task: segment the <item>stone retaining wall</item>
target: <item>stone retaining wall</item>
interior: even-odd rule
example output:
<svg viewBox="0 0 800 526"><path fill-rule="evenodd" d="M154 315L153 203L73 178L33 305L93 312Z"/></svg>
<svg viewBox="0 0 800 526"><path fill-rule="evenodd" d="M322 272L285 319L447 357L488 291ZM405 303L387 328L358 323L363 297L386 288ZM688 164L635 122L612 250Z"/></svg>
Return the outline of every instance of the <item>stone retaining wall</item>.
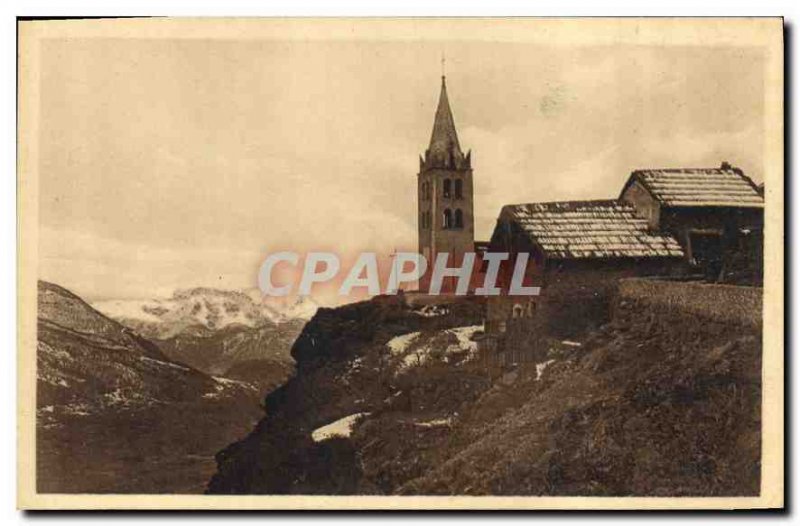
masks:
<svg viewBox="0 0 800 526"><path fill-rule="evenodd" d="M618 298L620 302L628 300L647 303L655 307L682 311L690 314L720 322L759 326L762 322L762 304L763 288L751 287L641 278L620 279L618 289Z"/></svg>

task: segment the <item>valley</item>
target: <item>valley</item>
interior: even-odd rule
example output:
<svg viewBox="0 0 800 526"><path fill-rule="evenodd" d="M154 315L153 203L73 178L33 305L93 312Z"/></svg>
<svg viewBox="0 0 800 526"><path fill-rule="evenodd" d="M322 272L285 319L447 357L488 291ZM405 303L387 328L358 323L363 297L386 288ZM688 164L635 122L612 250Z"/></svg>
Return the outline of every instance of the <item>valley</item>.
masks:
<svg viewBox="0 0 800 526"><path fill-rule="evenodd" d="M263 415L262 401L265 394L287 380L294 369L288 349L305 321L260 315L262 311L248 296L211 289L176 295L175 311L161 310L162 320L142 310L142 319L113 320L67 290L50 283L40 282L37 359L37 486L42 493L202 493L214 469L214 454L247 433ZM197 314L213 311L221 297L229 308L218 311L223 316L250 308L246 323L212 323ZM127 314L137 313L128 305Z"/></svg>

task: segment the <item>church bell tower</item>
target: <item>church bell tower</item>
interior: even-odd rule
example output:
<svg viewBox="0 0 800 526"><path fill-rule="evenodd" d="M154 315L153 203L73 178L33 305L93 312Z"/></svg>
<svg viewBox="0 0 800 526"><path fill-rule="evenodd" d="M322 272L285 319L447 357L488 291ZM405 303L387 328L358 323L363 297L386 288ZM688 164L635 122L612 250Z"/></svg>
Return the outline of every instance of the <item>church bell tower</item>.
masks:
<svg viewBox="0 0 800 526"><path fill-rule="evenodd" d="M473 185L471 161L471 150L464 154L460 146L448 98L444 74L441 80L441 89L429 146L420 160L418 178L418 229L419 251L429 262L429 277L437 254L445 252L450 254L448 266L459 266L465 253L474 251ZM428 288L427 278L419 285ZM444 290L450 289L446 282Z"/></svg>

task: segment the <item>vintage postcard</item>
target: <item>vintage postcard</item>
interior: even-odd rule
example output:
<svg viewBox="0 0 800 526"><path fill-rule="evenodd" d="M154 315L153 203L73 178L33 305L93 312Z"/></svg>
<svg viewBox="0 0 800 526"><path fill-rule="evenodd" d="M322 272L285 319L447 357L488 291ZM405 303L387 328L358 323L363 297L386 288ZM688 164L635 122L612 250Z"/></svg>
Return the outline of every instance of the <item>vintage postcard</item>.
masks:
<svg viewBox="0 0 800 526"><path fill-rule="evenodd" d="M27 509L780 509L784 504L783 357L783 21L779 18L627 19L162 19L27 20L19 22L18 506Z"/></svg>

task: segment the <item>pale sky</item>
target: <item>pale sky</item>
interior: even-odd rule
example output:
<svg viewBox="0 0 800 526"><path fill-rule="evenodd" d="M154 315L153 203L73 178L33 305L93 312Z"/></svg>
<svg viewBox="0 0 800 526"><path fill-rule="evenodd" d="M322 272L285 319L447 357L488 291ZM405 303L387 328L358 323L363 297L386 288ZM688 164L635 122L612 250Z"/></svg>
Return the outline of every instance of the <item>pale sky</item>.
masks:
<svg viewBox="0 0 800 526"><path fill-rule="evenodd" d="M225 40L74 39L43 41L41 58L40 153L40 277L66 286L89 299L163 296L175 288L202 285L230 288L255 287L257 270L266 253L281 250L333 250L338 252L416 250L416 176L419 156L428 144L439 91L442 52L446 54L448 92L462 148L472 150L475 187L476 239L488 239L500 208L507 203L616 197L632 169L650 167L715 167L726 159L759 182L764 179L763 58L756 48L651 46L553 47L523 43L371 41L354 42Z"/></svg>

